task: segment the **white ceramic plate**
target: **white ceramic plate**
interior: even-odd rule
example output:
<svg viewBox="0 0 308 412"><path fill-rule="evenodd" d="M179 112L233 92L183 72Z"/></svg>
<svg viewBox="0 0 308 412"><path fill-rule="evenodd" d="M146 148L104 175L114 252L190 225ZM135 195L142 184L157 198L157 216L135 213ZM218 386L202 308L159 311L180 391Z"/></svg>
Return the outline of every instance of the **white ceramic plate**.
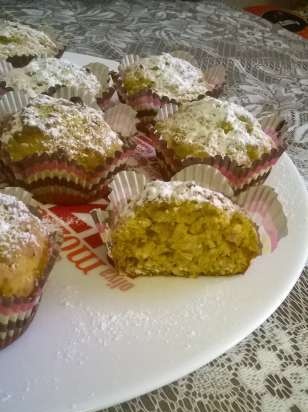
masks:
<svg viewBox="0 0 308 412"><path fill-rule="evenodd" d="M289 235L283 239L274 253L257 258L245 275L227 278L171 279L166 278L140 279L128 282L99 275L107 268L93 256L89 261L89 252L101 256L101 247L95 247L97 240L91 219L81 207L71 208L75 221L70 215L67 220L71 225L63 223L67 230L63 258L55 267L47 286L39 312L28 331L13 344L0 353L0 410L7 412L63 412L74 411L83 412L94 411L124 401L173 381L203 365L223 353L253 331L280 305L292 288L304 266L307 255L308 233L308 198L302 179L288 156L284 154L266 182L275 188L284 207L288 220ZM115 69L116 62L66 52L67 58L81 65L100 60ZM85 276L82 269L89 270Z"/></svg>

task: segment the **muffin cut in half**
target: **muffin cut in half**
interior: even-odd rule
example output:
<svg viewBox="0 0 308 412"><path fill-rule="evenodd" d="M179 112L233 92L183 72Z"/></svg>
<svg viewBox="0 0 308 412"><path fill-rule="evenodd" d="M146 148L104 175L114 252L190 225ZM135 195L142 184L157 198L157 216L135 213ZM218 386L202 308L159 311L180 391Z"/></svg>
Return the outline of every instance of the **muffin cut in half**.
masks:
<svg viewBox="0 0 308 412"><path fill-rule="evenodd" d="M24 203L9 195L0 193L0 348L5 346L18 337L28 326L36 312L45 282L59 252L59 246L56 233L51 227L34 214Z"/></svg>
<svg viewBox="0 0 308 412"><path fill-rule="evenodd" d="M207 96L202 100L183 104L179 107L170 105L165 112L161 111L152 125L139 123L139 128L151 137L157 151L165 177L168 179L181 169L192 164L204 163L218 168L229 181L235 191L240 191L253 184L262 183L274 165L285 149L285 144L277 129L277 139L273 138L264 131L259 121L249 112L239 105Z"/></svg>
<svg viewBox="0 0 308 412"><path fill-rule="evenodd" d="M43 32L26 25L11 21L1 20L0 23L0 59L9 62L15 67L22 67L28 64L33 58L45 56L48 57L60 57L63 53L64 49L55 44L49 37L48 35Z"/></svg>
<svg viewBox="0 0 308 412"><path fill-rule="evenodd" d="M154 181L147 183L144 190L136 199L131 201L118 218L110 233L110 243L112 259L117 270L122 271L132 277L139 276L164 275L194 277L202 275L230 275L244 273L249 266L252 259L261 254L261 244L257 228L243 210L222 194L200 186L193 182L174 181L170 182Z"/></svg>
<svg viewBox="0 0 308 412"><path fill-rule="evenodd" d="M2 164L2 170L11 185L24 187L32 193L38 200L48 203L73 204L87 202L106 195L106 182L113 172L120 169L123 165L124 159L123 143L117 133L112 130L104 120L102 112L86 106L73 103L64 99L58 99L44 95L39 95L20 111L12 115L5 121L0 132L0 157Z"/></svg>

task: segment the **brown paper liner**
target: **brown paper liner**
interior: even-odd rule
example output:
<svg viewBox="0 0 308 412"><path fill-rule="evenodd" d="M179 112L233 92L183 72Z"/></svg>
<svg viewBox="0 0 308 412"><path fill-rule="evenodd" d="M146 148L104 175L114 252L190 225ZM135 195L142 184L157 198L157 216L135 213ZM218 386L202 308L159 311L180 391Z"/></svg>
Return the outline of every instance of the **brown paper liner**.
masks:
<svg viewBox="0 0 308 412"><path fill-rule="evenodd" d="M244 210L257 225L263 249L261 254L270 253L278 246L280 240L288 234L287 224L287 220L282 206L274 189L268 186L251 187L248 191L235 196L232 188L225 177L216 169L209 165L192 165L180 171L172 180L189 181L194 181L200 185L222 193L229 197ZM148 180L145 175L131 171L123 171L116 175L110 184L111 192L109 196L109 204L107 209L103 211L98 209L93 211L92 215L97 228L106 246L110 259L112 259L112 254L111 231L115 226L119 218L127 206L131 199L135 198L143 189Z"/></svg>
<svg viewBox="0 0 308 412"><path fill-rule="evenodd" d="M150 121L156 114L160 108L170 103L181 104L174 99L171 99L167 96L160 96L151 89L146 89L132 95L128 95L123 84L122 73L131 65L139 61L141 56L133 55L127 55L122 60L119 66L119 73L111 72L111 76L120 101L129 105L137 111L139 118ZM204 72L204 79L211 85L211 89L204 95L200 95L197 100L201 99L207 95L214 97L218 97L222 93L225 81L225 70L223 66L215 66L217 67L211 68Z"/></svg>
<svg viewBox="0 0 308 412"><path fill-rule="evenodd" d="M270 173L272 167L277 161L287 147L286 136L287 127L285 121L275 114L262 120L261 123L264 131L272 138L276 145L276 147L272 149L270 153L263 154L261 158L254 161L250 167L240 166L234 161L227 156L209 156L205 158L189 157L184 159L178 158L174 151L167 147L167 143L155 128L156 121L154 120L150 123L141 121L137 126L137 129L147 135L152 141L157 153L164 180L170 180L175 173L190 165L199 164L205 164L217 168L228 180L233 189L237 193L243 191L252 186L262 184ZM178 110L178 106L174 104L169 104L160 109L156 118L158 120L163 120L171 116Z"/></svg>
<svg viewBox="0 0 308 412"><path fill-rule="evenodd" d="M59 255L62 238L61 234L56 229L51 231L50 230L49 239L48 258L45 266L37 281L37 283L34 289L30 295L26 297L4 297L0 295L0 349L4 348L10 344L23 334L30 324L36 313L42 296L43 290L49 275ZM19 188L13 187L15 188L7 188L1 191L15 196L20 200L24 201L29 207L33 213L40 217L41 215L39 211L35 207L36 203L30 194Z"/></svg>

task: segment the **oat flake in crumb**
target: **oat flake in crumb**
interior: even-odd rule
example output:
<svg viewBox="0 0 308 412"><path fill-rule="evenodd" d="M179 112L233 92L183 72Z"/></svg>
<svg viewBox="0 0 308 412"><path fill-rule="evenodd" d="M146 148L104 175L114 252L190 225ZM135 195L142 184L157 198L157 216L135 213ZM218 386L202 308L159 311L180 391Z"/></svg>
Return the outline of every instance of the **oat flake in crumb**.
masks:
<svg viewBox="0 0 308 412"><path fill-rule="evenodd" d="M44 33L25 25L10 21L2 20L0 23L0 59L6 59L13 56L53 56L57 54L58 48L54 42Z"/></svg>
<svg viewBox="0 0 308 412"><path fill-rule="evenodd" d="M251 153L257 158L261 157L263 153L268 153L275 145L272 139L263 131L260 123L252 114L242 107L236 104L206 96L203 100L183 104L175 114L164 120L157 122L156 126L162 137L166 141L168 146L187 145L197 152L203 152L207 155L213 156L220 155L223 157L227 156L239 165L250 166L254 159L251 155Z"/></svg>
<svg viewBox="0 0 308 412"><path fill-rule="evenodd" d="M7 73L2 79L6 82L6 86L17 90L21 90L28 93L32 97L33 97L42 92L47 92L49 88L57 86L62 86L78 88L83 88L81 89L95 98L99 94L100 88L100 84L95 75L91 73L85 68L80 67L66 60L51 57L49 58L40 58L33 60L25 67L14 69Z"/></svg>
<svg viewBox="0 0 308 412"><path fill-rule="evenodd" d="M37 217L32 214L23 202L17 200L15 197L0 193L0 260L10 263L18 253L20 251L28 247L35 248L39 245L39 240L48 233L48 228Z"/></svg>
<svg viewBox="0 0 308 412"><path fill-rule="evenodd" d="M96 110L87 106L75 104L65 99L59 99L43 95L39 95L27 106L20 112L13 115L3 132L0 140L4 146L9 142L11 138L18 135L25 127L36 128L42 132L46 139L42 139L43 152L50 154L60 151L65 152L69 159L73 159L77 157L82 153L91 150L98 153L104 157L108 155L108 151L111 146L115 149L120 150L123 144L117 133L112 130L108 124L104 121L102 112Z"/></svg>
<svg viewBox="0 0 308 412"><path fill-rule="evenodd" d="M209 84L205 80L202 70L192 65L192 64L185 60L175 57L168 53L164 53L161 55L142 58L132 66L129 67L128 71L138 70L142 67L144 77L150 80L154 83L152 87L155 92L160 96L166 96L170 99L174 99L178 101L188 101L196 99L201 95L205 95L211 88Z"/></svg>

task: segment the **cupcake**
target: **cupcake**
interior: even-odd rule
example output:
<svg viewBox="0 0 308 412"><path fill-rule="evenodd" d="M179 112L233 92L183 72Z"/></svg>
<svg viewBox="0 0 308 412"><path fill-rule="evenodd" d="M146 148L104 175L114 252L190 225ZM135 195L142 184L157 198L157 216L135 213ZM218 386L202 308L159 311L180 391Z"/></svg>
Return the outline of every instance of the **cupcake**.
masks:
<svg viewBox="0 0 308 412"><path fill-rule="evenodd" d="M11 184L27 188L40 202L67 204L85 203L106 195L106 183L114 171L122 167L125 161L124 145L117 133L112 130L104 120L102 112L84 105L75 104L68 100L55 98L44 95L39 95L20 111L8 117L3 123L0 135L0 155L2 166L2 170Z"/></svg>
<svg viewBox="0 0 308 412"><path fill-rule="evenodd" d="M22 67L26 65L34 58L43 56L52 57L60 57L63 53L63 48L61 49L50 39L48 35L40 31L19 23L5 20L0 21L0 60L4 60L10 63L15 67Z"/></svg>
<svg viewBox="0 0 308 412"><path fill-rule="evenodd" d="M245 212L228 198L222 194L203 187L192 181L177 181L165 182L156 180L148 182L142 191L125 206L115 220L109 235L110 243L110 251L116 270L127 274L133 277L141 275L145 276L162 275L193 277L204 275L220 275L224 276L244 273L249 266L253 258L261 254L261 244L257 228Z"/></svg>
<svg viewBox="0 0 308 412"><path fill-rule="evenodd" d="M162 55L140 58L137 56L127 56L119 67L119 73L112 73L113 80L120 99L123 102L128 104L137 111L139 117L154 115L165 103L174 102L181 103L198 100L207 95L217 96L220 92L222 88L222 83L217 84L214 78L208 78L202 70L183 59L175 57L168 53L163 53Z"/></svg>
<svg viewBox="0 0 308 412"><path fill-rule="evenodd" d="M250 113L239 105L210 97L206 97L199 101L184 103L178 107L170 105L160 112L155 121L150 125L141 123L138 127L146 133L152 140L156 148L164 177L168 179L182 168L191 164L202 163L208 164L218 168L229 181L235 191L245 190L248 186L260 183L265 179L285 148L285 143L282 138L280 131L282 124L278 123L275 138L272 137L264 131L259 121Z"/></svg>
<svg viewBox="0 0 308 412"><path fill-rule="evenodd" d="M31 322L37 310L41 297L43 287L58 255L59 246L56 237L56 232L52 231L50 225L41 220L21 201L15 197L0 192L0 348L5 347L23 333Z"/></svg>
<svg viewBox="0 0 308 412"><path fill-rule="evenodd" d="M34 97L42 93L52 95L60 88L74 88L78 94L79 89L88 96L93 103L101 93L101 84L95 75L91 73L89 69L85 67L80 67L66 60L53 57L46 58L39 58L32 60L26 67L13 69L7 73L0 76L0 85L7 90L17 90L29 95L29 97Z"/></svg>

